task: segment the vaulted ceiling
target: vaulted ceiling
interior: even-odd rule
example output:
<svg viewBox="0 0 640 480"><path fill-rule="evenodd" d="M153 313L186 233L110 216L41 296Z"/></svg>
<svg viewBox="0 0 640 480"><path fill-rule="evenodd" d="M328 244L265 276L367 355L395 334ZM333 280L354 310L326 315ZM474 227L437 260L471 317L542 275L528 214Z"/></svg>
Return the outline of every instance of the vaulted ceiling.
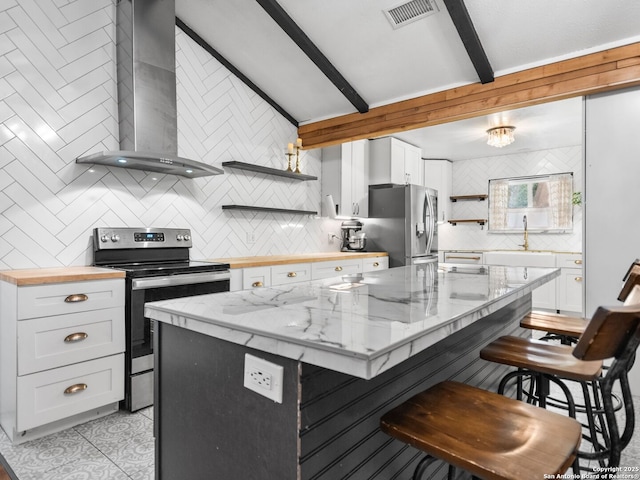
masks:
<svg viewBox="0 0 640 480"><path fill-rule="evenodd" d="M394 103L398 101L469 84L491 82L493 78L545 64L640 41L640 3L636 0L617 0L613 2L598 0L428 0L235 0L176 0L176 14L179 26L199 38L218 55L225 60L293 123L301 125ZM423 9L428 14L395 27L385 11L405 4L396 13L410 16L413 8ZM532 113L540 118L542 111Z"/></svg>

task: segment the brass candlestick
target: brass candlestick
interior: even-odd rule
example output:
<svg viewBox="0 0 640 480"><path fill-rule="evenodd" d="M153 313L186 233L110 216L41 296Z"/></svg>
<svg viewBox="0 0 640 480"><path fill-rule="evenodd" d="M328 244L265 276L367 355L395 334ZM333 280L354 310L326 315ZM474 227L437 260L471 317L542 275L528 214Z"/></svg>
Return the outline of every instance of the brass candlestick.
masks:
<svg viewBox="0 0 640 480"><path fill-rule="evenodd" d="M293 172L292 163L291 157L296 154L292 153L286 153L286 154L288 158L287 168L286 171L289 172Z"/></svg>
<svg viewBox="0 0 640 480"><path fill-rule="evenodd" d="M300 147L298 146L296 146L296 154L295 152L296 158L296 167L294 171L294 173L300 174L302 173L300 167Z"/></svg>

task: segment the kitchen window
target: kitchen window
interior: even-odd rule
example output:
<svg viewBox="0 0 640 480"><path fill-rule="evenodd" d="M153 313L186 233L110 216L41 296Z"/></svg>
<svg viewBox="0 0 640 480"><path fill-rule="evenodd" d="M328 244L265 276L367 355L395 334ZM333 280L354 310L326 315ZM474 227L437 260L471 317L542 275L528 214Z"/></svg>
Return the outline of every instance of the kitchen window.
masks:
<svg viewBox="0 0 640 480"><path fill-rule="evenodd" d="M569 173L498 179L489 179L489 232L503 233L522 232L526 224L529 232L564 233L572 231L573 227L573 211L572 207L573 185L573 173Z"/></svg>

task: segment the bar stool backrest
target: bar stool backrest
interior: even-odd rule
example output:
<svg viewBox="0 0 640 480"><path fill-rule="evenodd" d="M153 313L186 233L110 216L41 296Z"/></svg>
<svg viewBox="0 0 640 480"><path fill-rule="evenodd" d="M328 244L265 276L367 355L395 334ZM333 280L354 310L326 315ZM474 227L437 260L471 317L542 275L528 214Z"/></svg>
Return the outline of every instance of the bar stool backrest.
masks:
<svg viewBox="0 0 640 480"><path fill-rule="evenodd" d="M634 354L640 340L640 285L635 285L628 296L624 306L616 307L599 307L596 311L580 338L573 351L573 355L578 359L587 361L596 360L602 360L614 357L618 360L623 360L622 356L629 356Z"/></svg>
<svg viewBox="0 0 640 480"><path fill-rule="evenodd" d="M632 291L634 286L640 284L640 259L636 259L631 265L628 270L623 279L624 283L625 282L618 297L619 301L625 302L628 296Z"/></svg>

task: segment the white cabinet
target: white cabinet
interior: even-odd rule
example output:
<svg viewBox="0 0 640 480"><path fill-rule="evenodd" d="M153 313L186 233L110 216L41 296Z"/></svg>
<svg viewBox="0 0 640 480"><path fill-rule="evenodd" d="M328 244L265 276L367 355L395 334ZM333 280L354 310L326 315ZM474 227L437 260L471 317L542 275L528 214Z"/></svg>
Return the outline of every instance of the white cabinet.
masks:
<svg viewBox="0 0 640 480"><path fill-rule="evenodd" d="M312 277L314 280L324 278L335 277L345 275L361 273L362 271L362 259L346 259L342 260L337 260L312 263Z"/></svg>
<svg viewBox="0 0 640 480"><path fill-rule="evenodd" d="M389 260L388 256L383 256L385 257L366 258L362 260L362 272L369 272L381 270L388 269L389 264Z"/></svg>
<svg viewBox="0 0 640 480"><path fill-rule="evenodd" d="M331 195L337 207L336 211L337 215L344 216L367 217L368 213L368 188L369 140L361 140L334 146L322 148L322 160L321 164L322 178L322 195Z"/></svg>
<svg viewBox="0 0 640 480"><path fill-rule="evenodd" d="M383 137L385 138L375 139L370 141L370 159L369 182L370 185L379 184L392 183L399 184L415 184L422 185L423 181L423 162L421 158L422 154L421 149L412 145L392 137Z"/></svg>
<svg viewBox="0 0 640 480"><path fill-rule="evenodd" d="M437 222L444 223L451 219L451 205L450 197L452 193L452 162L448 160L425 160L423 164L424 168L424 186L437 190L438 194L438 211Z"/></svg>
<svg viewBox="0 0 640 480"><path fill-rule="evenodd" d="M124 361L125 341L124 308L124 278L94 280L19 286L9 282L0 282L0 423L12 442L21 443L118 410L118 401L124 399Z"/></svg>
<svg viewBox="0 0 640 480"><path fill-rule="evenodd" d="M557 310L571 312L583 312L583 281L582 256L575 254L558 254L556 258L556 266L561 268L561 275L556 279L557 287Z"/></svg>
<svg viewBox="0 0 640 480"><path fill-rule="evenodd" d="M243 277L242 288L243 290L257 288L267 287L271 286L271 267L267 266L261 266L259 267L252 267L243 269Z"/></svg>
<svg viewBox="0 0 640 480"><path fill-rule="evenodd" d="M294 283L311 280L312 276L311 273L312 269L310 263L301 263L299 264L276 265L271 267L271 283L273 286Z"/></svg>

